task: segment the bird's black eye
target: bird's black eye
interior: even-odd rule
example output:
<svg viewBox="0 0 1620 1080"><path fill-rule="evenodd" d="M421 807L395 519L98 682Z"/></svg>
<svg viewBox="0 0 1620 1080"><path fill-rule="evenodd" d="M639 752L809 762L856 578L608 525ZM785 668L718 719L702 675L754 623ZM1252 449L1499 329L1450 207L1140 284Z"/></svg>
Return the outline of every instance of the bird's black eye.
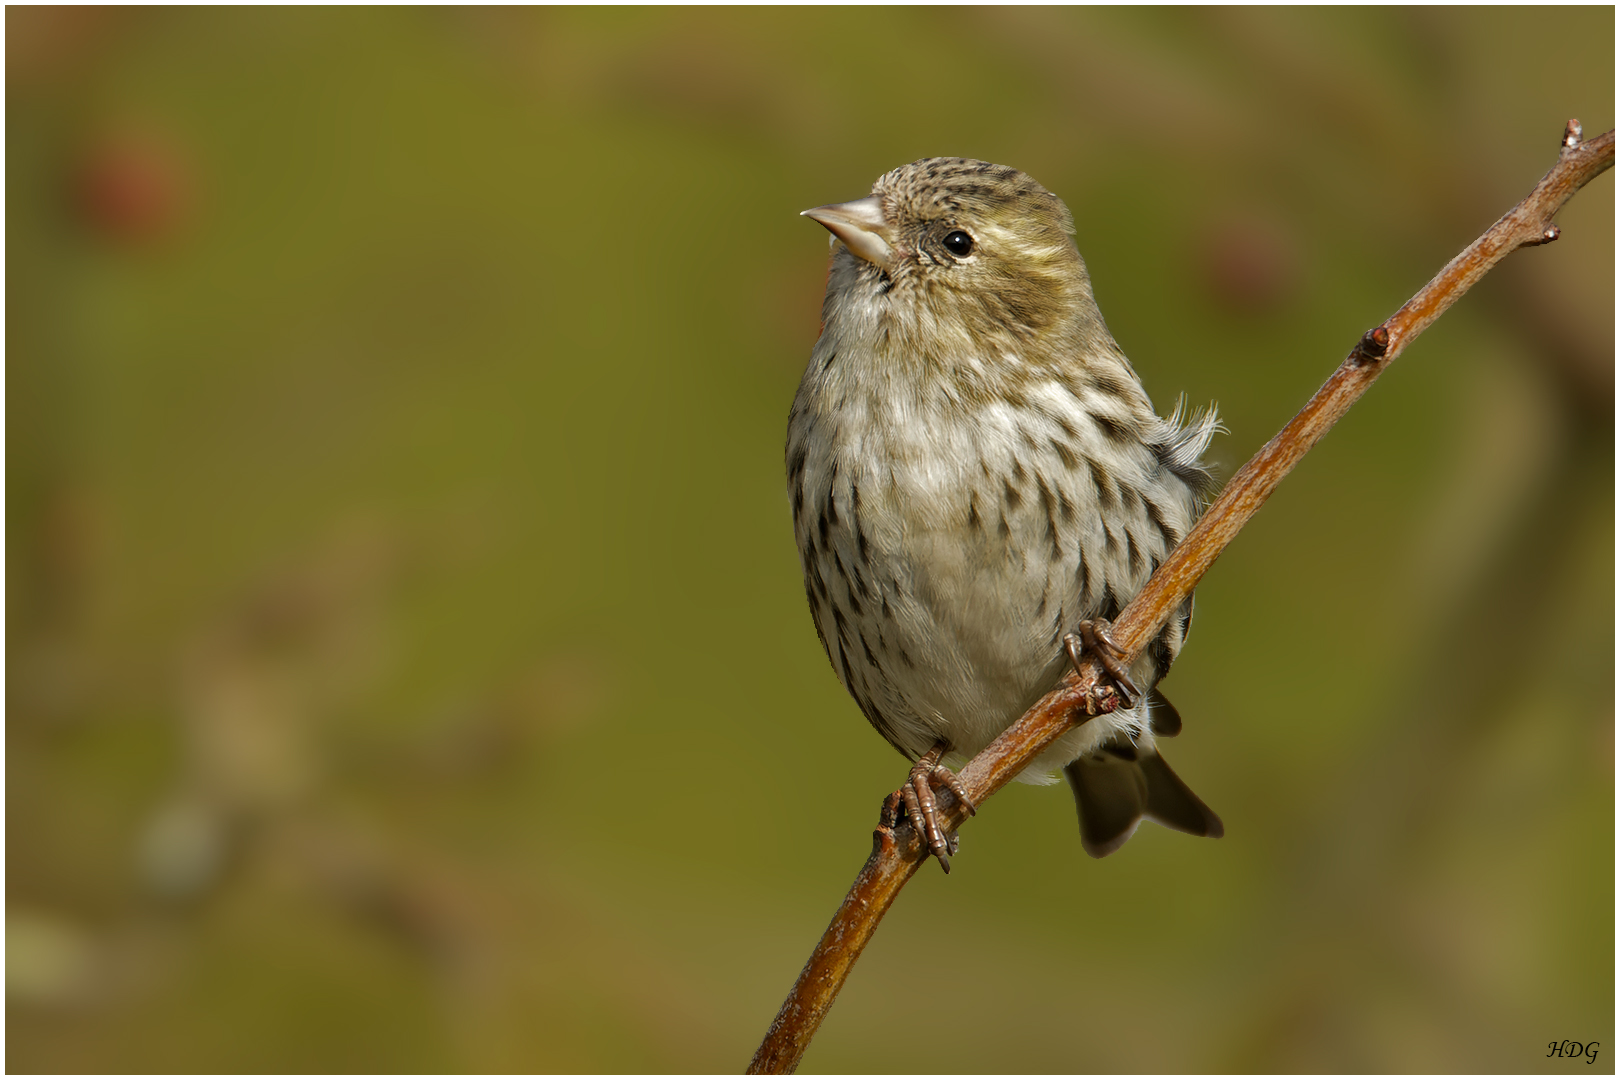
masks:
<svg viewBox="0 0 1620 1080"><path fill-rule="evenodd" d="M961 230L953 230L944 237L942 243L947 250L957 257L964 257L972 252L974 245L973 237Z"/></svg>

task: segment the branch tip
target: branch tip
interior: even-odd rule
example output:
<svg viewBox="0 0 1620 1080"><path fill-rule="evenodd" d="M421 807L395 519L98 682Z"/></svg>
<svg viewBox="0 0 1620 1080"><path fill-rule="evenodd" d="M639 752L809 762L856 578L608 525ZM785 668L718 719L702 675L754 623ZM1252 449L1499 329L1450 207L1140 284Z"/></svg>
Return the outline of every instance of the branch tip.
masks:
<svg viewBox="0 0 1620 1080"><path fill-rule="evenodd" d="M898 824L899 816L900 797L899 792L891 792L885 797L880 810L880 827L891 830Z"/></svg>
<svg viewBox="0 0 1620 1080"><path fill-rule="evenodd" d="M1566 149L1572 149L1578 146L1582 140L1582 127L1578 119L1572 118L1567 122L1562 142L1562 146Z"/></svg>

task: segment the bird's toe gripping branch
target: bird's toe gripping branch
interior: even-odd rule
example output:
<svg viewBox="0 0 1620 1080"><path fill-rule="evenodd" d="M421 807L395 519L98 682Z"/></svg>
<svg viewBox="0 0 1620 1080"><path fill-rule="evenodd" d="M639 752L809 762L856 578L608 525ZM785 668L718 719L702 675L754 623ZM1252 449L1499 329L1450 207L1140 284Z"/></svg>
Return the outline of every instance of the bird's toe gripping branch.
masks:
<svg viewBox="0 0 1620 1080"><path fill-rule="evenodd" d="M956 775L939 763L949 745L942 741L913 765L908 780L899 793L907 815L930 854L936 858L946 873L950 871L949 856L955 854L959 841L956 832L945 832L939 824L935 791L937 787L949 790L970 815L976 814L976 807Z"/></svg>
<svg viewBox="0 0 1620 1080"><path fill-rule="evenodd" d="M1101 619L1080 621L1075 632L1065 634L1063 641L1070 660L1077 674L1084 678L1084 654L1088 652L1094 656L1112 683L1113 687L1100 687L1087 693L1087 710L1090 715L1110 711L1117 703L1129 707L1141 697L1141 691L1130 678L1125 662L1128 654L1111 639L1108 621Z"/></svg>

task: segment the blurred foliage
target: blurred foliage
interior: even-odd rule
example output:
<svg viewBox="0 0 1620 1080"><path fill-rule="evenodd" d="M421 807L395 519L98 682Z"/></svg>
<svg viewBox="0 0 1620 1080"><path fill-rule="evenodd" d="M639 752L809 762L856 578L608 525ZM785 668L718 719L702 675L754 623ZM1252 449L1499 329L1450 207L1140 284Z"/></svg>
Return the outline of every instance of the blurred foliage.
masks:
<svg viewBox="0 0 1620 1080"><path fill-rule="evenodd" d="M7 8L7 1068L16 1071L740 1070L862 859L880 800L904 770L836 685L805 612L780 463L787 407L816 331L827 239L798 209L863 194L882 170L930 154L967 154L1021 166L1069 202L1104 312L1158 402L1219 400L1230 431L1215 452L1228 473L1274 432L1357 340L1536 182L1573 115L1593 134L1614 125L1613 9L981 10L64 9ZM1082 855L1066 791L1017 787L968 826L956 875L921 874L887 919L805 1061L815 1071L1534 1071L1591 1067L1546 1055L1550 1040L1614 1041L1613 177L1604 176L1569 205L1558 244L1517 254L1423 338L1285 485L1205 581L1190 647L1165 687L1189 723L1169 756L1228 824L1218 844L1149 828L1106 862Z"/></svg>

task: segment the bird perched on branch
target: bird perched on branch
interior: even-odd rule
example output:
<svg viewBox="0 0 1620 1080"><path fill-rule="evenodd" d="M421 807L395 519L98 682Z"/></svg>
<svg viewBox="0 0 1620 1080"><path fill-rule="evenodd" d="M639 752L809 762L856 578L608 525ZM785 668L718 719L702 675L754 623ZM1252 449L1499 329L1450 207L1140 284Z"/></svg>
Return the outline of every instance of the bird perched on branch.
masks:
<svg viewBox="0 0 1620 1080"><path fill-rule="evenodd" d="M1181 719L1155 689L1182 647L1191 613L1190 598L1126 672L1106 628L1196 520L1212 482L1200 457L1219 424L1215 415L1159 417L1097 308L1065 204L1018 169L967 159L930 157L880 176L868 197L804 211L835 237L820 334L792 406L786 451L789 492L810 607L823 645L840 680L879 733L915 763L902 793L908 815L946 871L956 843L936 821L934 792L943 786L972 808L945 762L961 763L979 752L1055 685L1084 648L1094 651L1112 676L1121 706L1068 731L1019 777L1048 784L1062 768L1075 792L1085 850L1097 857L1117 851L1144 817L1195 835L1221 836L1222 824L1161 759L1155 739L1179 732Z"/></svg>

